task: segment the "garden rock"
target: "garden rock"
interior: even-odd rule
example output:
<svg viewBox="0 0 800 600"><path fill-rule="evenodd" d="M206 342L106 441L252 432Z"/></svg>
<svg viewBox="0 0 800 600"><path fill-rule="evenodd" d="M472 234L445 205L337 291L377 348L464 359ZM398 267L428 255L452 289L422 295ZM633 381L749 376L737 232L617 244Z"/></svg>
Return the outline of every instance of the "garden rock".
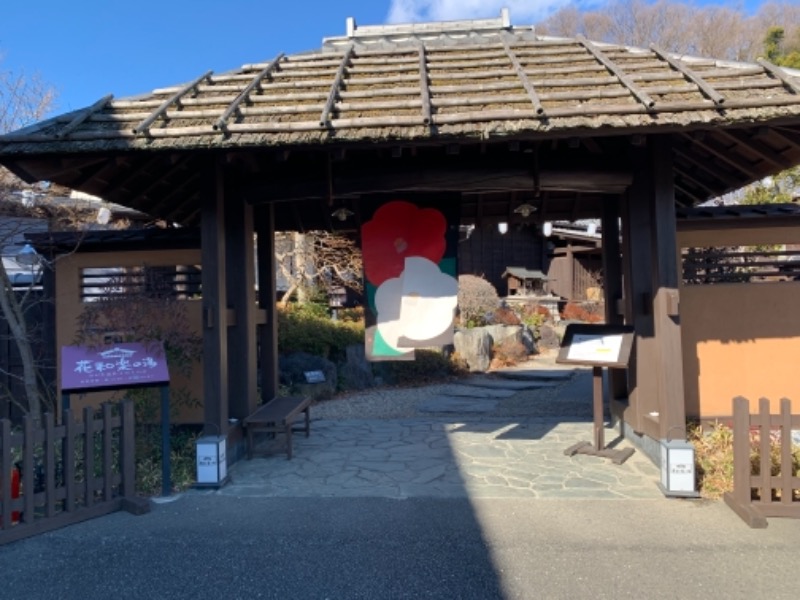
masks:
<svg viewBox="0 0 800 600"><path fill-rule="evenodd" d="M370 364L366 359L364 345L351 345L346 348L346 361L340 366L339 373L342 386L345 389L363 390L372 387L376 384L374 375Z"/></svg>
<svg viewBox="0 0 800 600"><path fill-rule="evenodd" d="M546 349L558 349L560 346L560 338L555 328L544 323L539 330L540 335L539 344Z"/></svg>
<svg viewBox="0 0 800 600"><path fill-rule="evenodd" d="M337 387L337 369L334 363L321 357L302 352L279 356L279 375L281 383L290 387L291 393L315 399L329 398L334 395ZM325 380L319 383L307 383L305 375L309 371L320 371L324 374Z"/></svg>
<svg viewBox="0 0 800 600"><path fill-rule="evenodd" d="M529 354L538 354L538 350L534 333L528 325L522 327L522 342Z"/></svg>
<svg viewBox="0 0 800 600"><path fill-rule="evenodd" d="M508 339L513 339L513 341L524 346L528 354L535 354L538 352L533 333L529 327L525 325L490 325L483 328L492 336L494 346L497 345Z"/></svg>
<svg viewBox="0 0 800 600"><path fill-rule="evenodd" d="M483 327L489 334L492 338L494 344L498 344L510 338L519 343L523 343L522 336L522 327L518 325L490 325Z"/></svg>
<svg viewBox="0 0 800 600"><path fill-rule="evenodd" d="M454 343L455 349L458 354L466 363L469 370L473 372L485 372L490 367L492 352L492 336L483 328L476 328L456 331L454 338Z"/></svg>

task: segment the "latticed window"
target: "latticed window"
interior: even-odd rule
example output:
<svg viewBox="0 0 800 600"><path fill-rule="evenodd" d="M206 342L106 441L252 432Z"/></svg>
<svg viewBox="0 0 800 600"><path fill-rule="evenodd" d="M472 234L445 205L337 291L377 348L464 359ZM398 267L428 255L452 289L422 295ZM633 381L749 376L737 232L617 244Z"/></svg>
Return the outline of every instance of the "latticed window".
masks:
<svg viewBox="0 0 800 600"><path fill-rule="evenodd" d="M709 247L685 249L683 253L683 285L701 285L725 283L768 283L795 280L800 280L800 250L783 248L774 246L753 246L749 247Z"/></svg>
<svg viewBox="0 0 800 600"><path fill-rule="evenodd" d="M125 295L142 295L150 297L167 297L177 299L186 299L199 298L201 294L201 269L197 266L176 265L178 266L105 267L81 269L81 302L90 302Z"/></svg>

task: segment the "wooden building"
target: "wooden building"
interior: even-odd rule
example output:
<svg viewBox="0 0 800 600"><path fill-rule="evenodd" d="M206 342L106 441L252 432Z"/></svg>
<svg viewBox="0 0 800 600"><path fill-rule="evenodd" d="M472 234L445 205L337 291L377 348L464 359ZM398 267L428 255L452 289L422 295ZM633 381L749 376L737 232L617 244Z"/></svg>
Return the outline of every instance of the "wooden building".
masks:
<svg viewBox="0 0 800 600"><path fill-rule="evenodd" d="M506 293L507 296L524 296L528 297L543 296L546 294L545 286L548 278L542 271L520 267L508 267L502 275L507 284Z"/></svg>
<svg viewBox="0 0 800 600"><path fill-rule="evenodd" d="M359 27L350 21L346 35L326 39L319 50L246 65L227 73L203 73L188 82L129 99L104 98L90 106L0 137L0 162L27 181L50 180L182 225L201 226L204 421L213 433L230 431L229 417L243 418L257 406L257 357L260 350L261 395L273 397L277 383L274 293L264 288L256 301L252 232L256 233L262 288L274 278L272 239L274 230L357 229L367 208L382 197L413 198L460 207L462 223L481 227L591 218L602 219L604 290L607 322L631 324L636 330L635 356L624 381L615 380L616 410L636 431L656 439L673 436L685 426L686 410L680 312L681 284L676 209L684 209L800 163L800 73L762 62L748 64L671 54L655 46L636 48L596 43L584 38L542 38L531 27L513 27L506 12L498 19L435 24ZM534 213L516 211L523 204L537 208Z"/></svg>

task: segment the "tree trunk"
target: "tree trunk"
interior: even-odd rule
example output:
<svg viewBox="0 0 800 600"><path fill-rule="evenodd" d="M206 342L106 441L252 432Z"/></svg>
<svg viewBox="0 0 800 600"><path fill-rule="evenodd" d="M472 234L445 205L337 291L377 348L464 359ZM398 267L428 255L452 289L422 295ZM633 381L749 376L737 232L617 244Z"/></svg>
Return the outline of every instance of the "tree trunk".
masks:
<svg viewBox="0 0 800 600"><path fill-rule="evenodd" d="M0 260L0 309L7 321L15 344L19 352L23 368L23 381L27 413L34 418L36 422L41 422L41 397L38 382L38 373L33 353L30 335L28 331L23 309L17 296L4 266Z"/></svg>

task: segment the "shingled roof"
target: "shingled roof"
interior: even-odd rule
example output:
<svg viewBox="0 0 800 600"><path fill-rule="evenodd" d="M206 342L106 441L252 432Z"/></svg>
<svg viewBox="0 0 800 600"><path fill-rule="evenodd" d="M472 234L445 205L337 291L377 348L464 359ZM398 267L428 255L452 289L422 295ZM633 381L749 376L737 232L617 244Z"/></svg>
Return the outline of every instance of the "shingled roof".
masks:
<svg viewBox="0 0 800 600"><path fill-rule="evenodd" d="M760 61L750 64L674 55L654 45L644 49L597 43L581 38L540 37L531 27L511 27L506 11L499 19L401 26L359 27L350 19L346 36L325 39L319 51L278 56L223 74L205 73L185 84L158 89L139 97L116 99L109 96L88 107L0 137L0 161L28 179L47 178L125 203L152 192L153 176L169 178L188 170L174 152L216 149L269 149L316 148L435 146L564 140L595 155L619 152L612 138L626 136L633 140L649 133L675 133L676 189L679 203L690 206L800 162L800 73ZM100 176L102 157L163 150L174 154L169 165L144 171L150 183L121 191L108 186L120 177ZM58 155L64 157L95 156L56 168L31 158ZM159 207L157 201L136 206L145 210ZM188 185L185 176L170 185ZM136 178L132 170L127 183Z"/></svg>

